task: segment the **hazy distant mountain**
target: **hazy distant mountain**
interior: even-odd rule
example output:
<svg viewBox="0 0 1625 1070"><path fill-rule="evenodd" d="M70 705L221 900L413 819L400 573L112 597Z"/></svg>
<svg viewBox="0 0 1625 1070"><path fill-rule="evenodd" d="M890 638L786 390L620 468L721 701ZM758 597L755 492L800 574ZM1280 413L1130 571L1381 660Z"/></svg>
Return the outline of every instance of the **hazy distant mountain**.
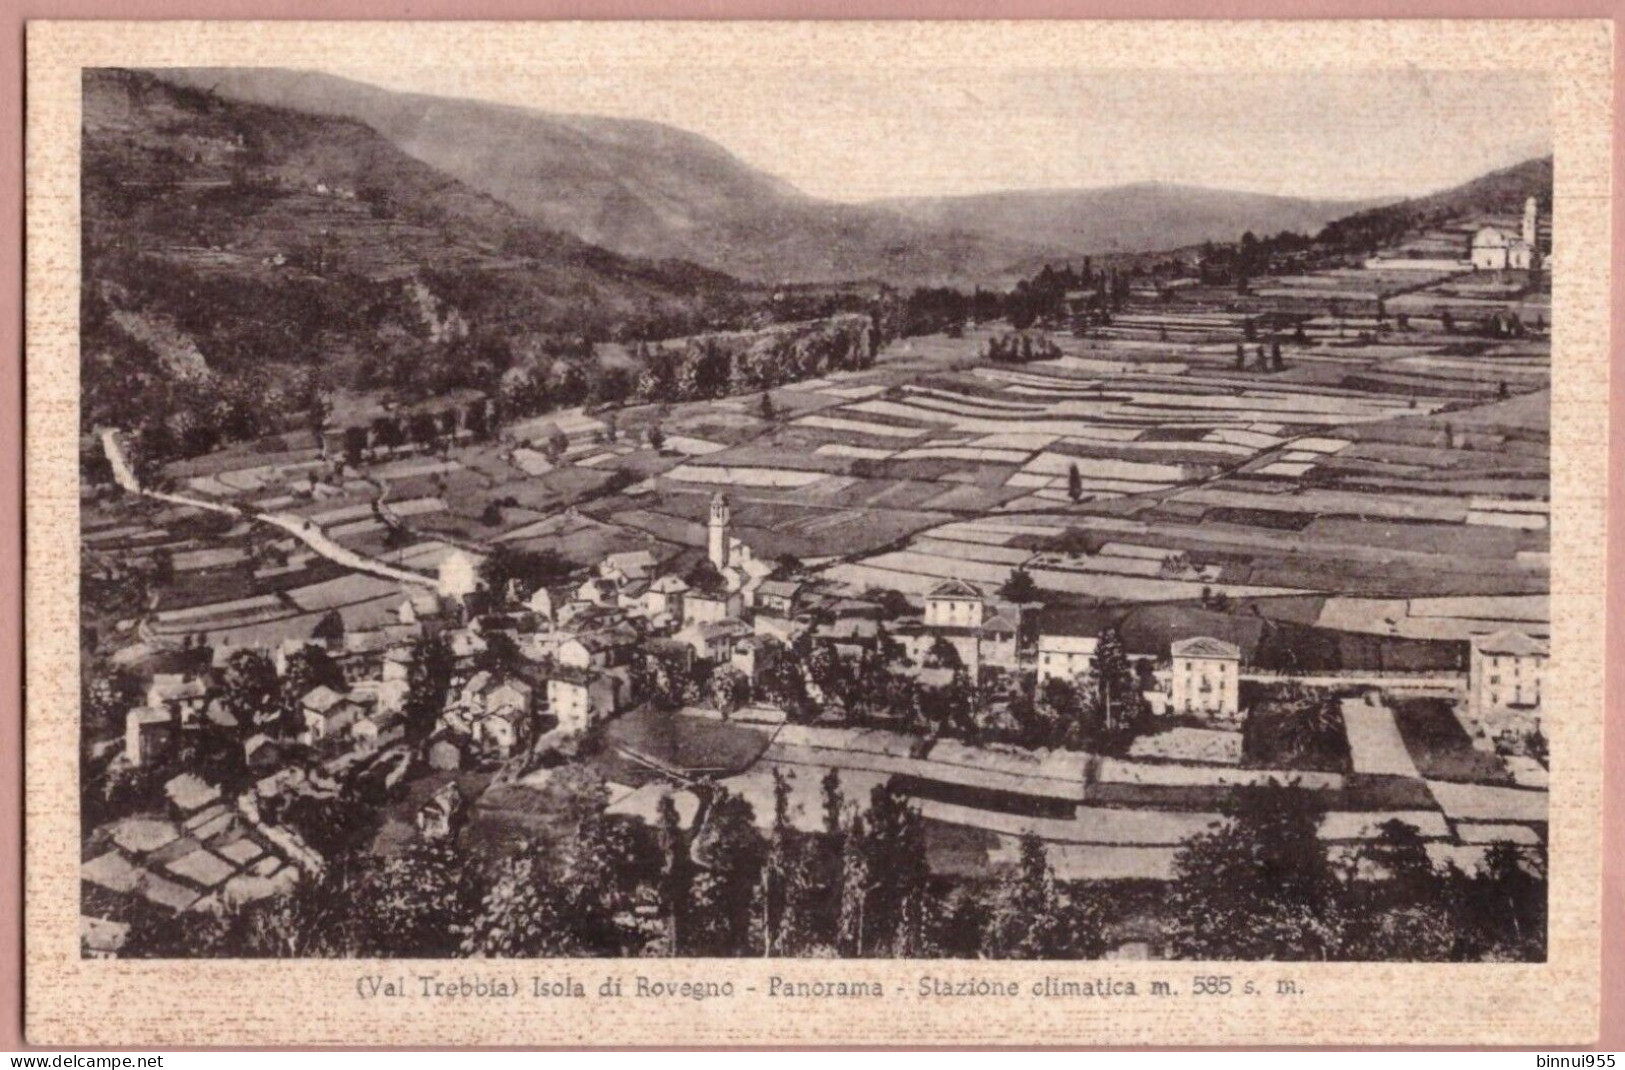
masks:
<svg viewBox="0 0 1625 1070"><path fill-rule="evenodd" d="M1313 233L1328 222L1381 202L1373 201L1315 200L1157 183L1140 183L1095 189L1015 191L966 196L893 199L880 203L917 221L939 227L968 228L1013 240L1041 235L1078 255L1169 250L1212 241L1235 241L1248 229L1259 235L1288 230Z"/></svg>
<svg viewBox="0 0 1625 1070"><path fill-rule="evenodd" d="M1010 281L1013 265L1094 253L1156 250L1211 240L1233 240L1246 230L1316 229L1325 222L1375 202L1315 201L1176 186L1138 185L1095 190L1016 192L952 198L920 198L854 205L819 200L742 163L721 146L696 134L648 121L550 114L512 106L395 92L319 73L256 69L200 69L161 71L162 76L232 97L358 120L374 128L407 153L548 225L628 255L685 259L747 279L774 282L882 278L895 283Z"/></svg>
<svg viewBox="0 0 1625 1070"><path fill-rule="evenodd" d="M158 71L164 78L238 99L362 121L406 153L545 224L622 253L650 258L682 258L744 278L766 281L825 281L876 277L906 282L980 278L1017 259L1045 252L1049 245L920 224L885 209L837 204L808 197L782 181L749 167L712 141L681 129L646 121L552 114L491 103L394 92L319 73L237 68Z"/></svg>

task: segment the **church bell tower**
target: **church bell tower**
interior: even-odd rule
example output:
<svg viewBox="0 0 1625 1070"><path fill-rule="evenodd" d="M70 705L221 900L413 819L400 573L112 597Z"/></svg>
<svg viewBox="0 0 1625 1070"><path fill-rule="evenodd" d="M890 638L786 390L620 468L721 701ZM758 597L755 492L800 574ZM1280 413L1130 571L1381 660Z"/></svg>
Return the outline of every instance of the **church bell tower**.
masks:
<svg viewBox="0 0 1625 1070"><path fill-rule="evenodd" d="M729 564L729 528L731 517L730 503L727 495L719 491L711 499L709 517L709 560L719 570L725 570Z"/></svg>

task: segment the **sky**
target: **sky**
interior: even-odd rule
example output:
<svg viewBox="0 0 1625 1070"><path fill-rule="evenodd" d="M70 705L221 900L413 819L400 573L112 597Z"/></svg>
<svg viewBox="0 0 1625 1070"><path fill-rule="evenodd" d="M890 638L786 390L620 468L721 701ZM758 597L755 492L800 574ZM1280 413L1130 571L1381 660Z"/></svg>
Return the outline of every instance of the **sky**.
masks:
<svg viewBox="0 0 1625 1070"><path fill-rule="evenodd" d="M671 64L554 70L480 66L330 70L387 88L496 101L549 111L647 119L702 133L744 161L816 196L852 203L896 196L945 196L1018 189L1082 188L1155 181L1318 198L1370 198L1428 193L1551 150L1550 94L1544 77L1507 72L1411 71L1224 73L993 67L901 71Z"/></svg>

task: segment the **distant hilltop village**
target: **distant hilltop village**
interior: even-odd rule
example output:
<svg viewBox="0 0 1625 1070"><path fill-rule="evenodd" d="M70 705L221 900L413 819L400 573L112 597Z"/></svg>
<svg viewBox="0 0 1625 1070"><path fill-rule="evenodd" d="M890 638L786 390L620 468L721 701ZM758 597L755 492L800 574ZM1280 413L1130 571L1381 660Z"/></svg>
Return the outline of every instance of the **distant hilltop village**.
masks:
<svg viewBox="0 0 1625 1070"><path fill-rule="evenodd" d="M1476 228L1467 240L1466 256L1446 257L1432 255L1384 254L1364 261L1367 269L1427 272L1466 272L1540 271L1550 258L1550 234L1543 239L1540 224L1538 199L1531 195L1525 202L1521 223L1516 229L1501 223L1487 223Z"/></svg>

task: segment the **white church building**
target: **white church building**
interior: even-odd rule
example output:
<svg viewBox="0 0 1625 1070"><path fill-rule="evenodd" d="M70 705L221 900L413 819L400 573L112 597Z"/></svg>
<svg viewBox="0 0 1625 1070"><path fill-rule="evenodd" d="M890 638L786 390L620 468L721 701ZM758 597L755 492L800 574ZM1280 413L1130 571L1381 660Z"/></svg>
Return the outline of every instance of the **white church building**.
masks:
<svg viewBox="0 0 1625 1070"><path fill-rule="evenodd" d="M1471 239L1470 260L1475 270L1531 270L1540 266L1540 256L1538 246L1538 209L1536 197L1529 197L1525 204L1521 234L1513 235L1493 226L1485 226L1476 231Z"/></svg>
<svg viewBox="0 0 1625 1070"><path fill-rule="evenodd" d="M726 494L719 491L711 498L708 528L708 556L711 564L724 576L729 594L737 594L744 607L754 607L756 591L773 571L773 566L756 558L749 546L731 533L731 502Z"/></svg>

